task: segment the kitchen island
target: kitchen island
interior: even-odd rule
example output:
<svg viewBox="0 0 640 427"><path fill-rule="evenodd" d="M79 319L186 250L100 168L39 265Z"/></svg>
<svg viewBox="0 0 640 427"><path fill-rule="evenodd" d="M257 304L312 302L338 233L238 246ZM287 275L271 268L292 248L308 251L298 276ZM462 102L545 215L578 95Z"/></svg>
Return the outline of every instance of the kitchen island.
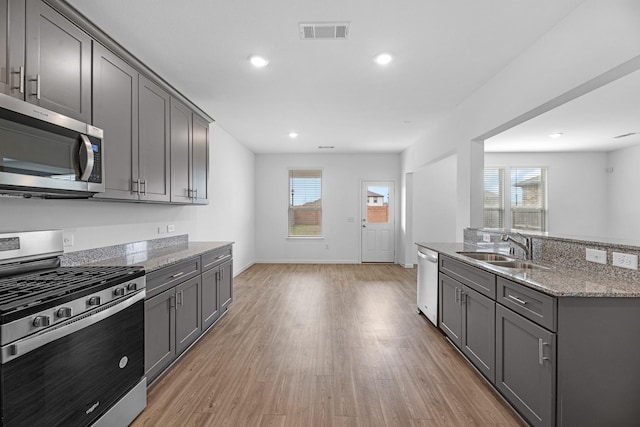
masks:
<svg viewBox="0 0 640 427"><path fill-rule="evenodd" d="M640 283L629 279L547 263L544 268L506 269L459 253L479 251L477 245L460 243L417 243L439 253L439 327L466 357L530 424L538 426L599 426L603 425L634 426L640 418L640 406L636 404L640 391L640 364L636 361L640 350Z"/></svg>

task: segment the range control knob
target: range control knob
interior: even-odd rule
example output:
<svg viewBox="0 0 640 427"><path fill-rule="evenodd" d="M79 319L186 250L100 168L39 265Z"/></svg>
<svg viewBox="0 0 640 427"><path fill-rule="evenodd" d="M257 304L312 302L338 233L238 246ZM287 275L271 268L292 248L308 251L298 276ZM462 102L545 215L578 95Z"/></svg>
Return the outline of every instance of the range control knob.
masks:
<svg viewBox="0 0 640 427"><path fill-rule="evenodd" d="M33 326L36 327L40 327L49 326L50 324L50 317L48 316L36 316L33 321Z"/></svg>
<svg viewBox="0 0 640 427"><path fill-rule="evenodd" d="M56 316L59 318L71 317L72 313L72 312L71 308L65 307L61 308L56 311Z"/></svg>
<svg viewBox="0 0 640 427"><path fill-rule="evenodd" d="M127 284L127 290L129 291L133 291L137 290L137 284L134 282L130 282L132 283Z"/></svg>
<svg viewBox="0 0 640 427"><path fill-rule="evenodd" d="M96 306L101 304L101 297L97 296L94 296L89 298L88 302L87 302L89 306Z"/></svg>
<svg viewBox="0 0 640 427"><path fill-rule="evenodd" d="M116 297L125 295L125 288L123 287L118 287L120 288L115 288L113 291L114 296L116 296Z"/></svg>

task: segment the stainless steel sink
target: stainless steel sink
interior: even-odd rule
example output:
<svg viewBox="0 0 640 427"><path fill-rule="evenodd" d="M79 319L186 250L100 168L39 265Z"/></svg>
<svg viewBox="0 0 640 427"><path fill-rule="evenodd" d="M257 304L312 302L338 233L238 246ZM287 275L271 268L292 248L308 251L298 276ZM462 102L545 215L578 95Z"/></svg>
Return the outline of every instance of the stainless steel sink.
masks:
<svg viewBox="0 0 640 427"><path fill-rule="evenodd" d="M514 257L510 257L503 254L498 253L486 252L457 252L458 254L474 259L482 261L515 261Z"/></svg>
<svg viewBox="0 0 640 427"><path fill-rule="evenodd" d="M507 261L485 261L486 263L497 267L509 269L541 269L545 270L551 269L551 267L546 266L525 261L515 260L511 260Z"/></svg>

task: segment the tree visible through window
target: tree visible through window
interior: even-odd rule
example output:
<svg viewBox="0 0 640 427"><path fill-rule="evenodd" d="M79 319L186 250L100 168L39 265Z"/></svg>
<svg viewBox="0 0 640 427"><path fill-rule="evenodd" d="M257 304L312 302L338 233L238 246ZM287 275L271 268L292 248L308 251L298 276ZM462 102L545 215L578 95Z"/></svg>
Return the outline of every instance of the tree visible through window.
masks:
<svg viewBox="0 0 640 427"><path fill-rule="evenodd" d="M315 237L322 236L322 170L289 170L289 177L288 235L291 237Z"/></svg>

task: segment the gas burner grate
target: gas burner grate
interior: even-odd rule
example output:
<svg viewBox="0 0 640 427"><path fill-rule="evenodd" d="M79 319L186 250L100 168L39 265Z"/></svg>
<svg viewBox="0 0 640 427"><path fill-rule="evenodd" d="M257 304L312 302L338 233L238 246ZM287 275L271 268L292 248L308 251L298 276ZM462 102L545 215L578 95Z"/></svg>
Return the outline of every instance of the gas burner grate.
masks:
<svg viewBox="0 0 640 427"><path fill-rule="evenodd" d="M15 277L0 279L0 314L44 303L52 299L77 292L83 289L106 283L140 271L142 267L113 267L98 266L94 267L60 267L54 270L27 274Z"/></svg>

